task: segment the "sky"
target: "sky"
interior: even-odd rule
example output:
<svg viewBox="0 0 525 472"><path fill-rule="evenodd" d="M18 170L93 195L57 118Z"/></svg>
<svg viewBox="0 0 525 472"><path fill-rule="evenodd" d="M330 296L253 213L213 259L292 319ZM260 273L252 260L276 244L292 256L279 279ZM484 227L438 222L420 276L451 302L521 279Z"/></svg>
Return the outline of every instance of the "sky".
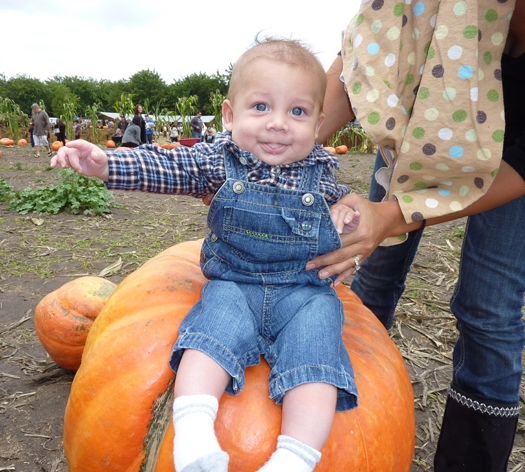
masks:
<svg viewBox="0 0 525 472"><path fill-rule="evenodd" d="M312 47L327 70L340 48L342 32L359 7L360 0L331 0L324 2L285 0L202 0L198 1L162 0L0 0L0 13L4 45L0 60L0 73L8 78L24 75L44 81L57 76L72 76L114 81L128 79L137 72L147 69L156 71L167 84L194 73L224 73L250 45L257 34L285 36L304 41Z"/></svg>

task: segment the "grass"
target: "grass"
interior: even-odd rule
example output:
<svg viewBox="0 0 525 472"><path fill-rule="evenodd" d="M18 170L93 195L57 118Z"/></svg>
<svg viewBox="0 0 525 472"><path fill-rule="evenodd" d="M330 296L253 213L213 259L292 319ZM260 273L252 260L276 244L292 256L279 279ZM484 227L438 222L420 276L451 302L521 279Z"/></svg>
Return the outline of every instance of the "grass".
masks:
<svg viewBox="0 0 525 472"><path fill-rule="evenodd" d="M43 226L35 226L29 218L16 217L12 220L24 233L17 236L18 249L0 250L0 273L7 277L24 277L36 274L43 279L66 273L98 272L91 261L97 261L109 264L120 258L124 261L132 261L142 264L167 248L188 239L205 236L205 234L194 234L195 225L188 222L188 215L173 216L147 214L144 218L133 220L132 229L116 228L113 221L100 217L72 217L73 224L67 227L65 232L58 230L53 223L53 217L48 217ZM77 231L83 233L90 232L90 238L72 236Z"/></svg>

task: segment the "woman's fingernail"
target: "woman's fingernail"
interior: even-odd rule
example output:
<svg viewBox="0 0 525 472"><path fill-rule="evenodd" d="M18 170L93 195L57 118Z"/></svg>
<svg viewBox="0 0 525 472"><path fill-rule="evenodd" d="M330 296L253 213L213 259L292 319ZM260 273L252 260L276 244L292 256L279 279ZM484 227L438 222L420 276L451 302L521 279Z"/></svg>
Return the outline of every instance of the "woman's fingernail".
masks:
<svg viewBox="0 0 525 472"><path fill-rule="evenodd" d="M328 272L326 271L322 271L318 273L319 278L322 279L327 278L328 276Z"/></svg>
<svg viewBox="0 0 525 472"><path fill-rule="evenodd" d="M311 270L315 268L315 264L313 263L307 263L306 268L305 266L306 270Z"/></svg>

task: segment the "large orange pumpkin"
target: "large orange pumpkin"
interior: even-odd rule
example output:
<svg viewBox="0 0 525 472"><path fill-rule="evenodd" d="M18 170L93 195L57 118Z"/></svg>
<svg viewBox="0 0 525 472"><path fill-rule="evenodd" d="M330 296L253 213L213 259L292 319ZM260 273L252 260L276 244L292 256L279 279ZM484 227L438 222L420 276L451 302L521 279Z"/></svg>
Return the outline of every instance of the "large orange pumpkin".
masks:
<svg viewBox="0 0 525 472"><path fill-rule="evenodd" d="M102 470L114 472L174 472L172 409L174 376L167 363L182 319L198 299L206 281L199 268L200 240L177 245L161 253L130 275L118 286L91 328L80 367L73 382L64 420L64 448L70 471L93 472ZM348 287L339 286L337 290L345 308L346 318L343 336L353 364L359 393L359 407L349 412L336 413L333 427L316 472L364 471L373 472L406 472L410 470L415 442L414 406L411 383L401 355L382 326ZM237 396L223 395L216 423L217 439L230 457L230 471L254 472L265 463L275 448L280 429L281 409L268 398L269 366L262 360L261 365L246 369L246 388Z"/></svg>
<svg viewBox="0 0 525 472"><path fill-rule="evenodd" d="M349 148L345 145L340 145L335 148L335 152L338 154L343 154L347 153L348 149Z"/></svg>
<svg viewBox="0 0 525 472"><path fill-rule="evenodd" d="M22 139L18 140L18 141L17 145L22 146L27 146L27 144L28 144L26 139Z"/></svg>
<svg viewBox="0 0 525 472"><path fill-rule="evenodd" d="M81 277L65 284L42 299L36 307L34 320L37 333L42 344L52 359L60 366L67 369L74 370L79 368L87 336L93 322L115 289L117 285L101 277Z"/></svg>

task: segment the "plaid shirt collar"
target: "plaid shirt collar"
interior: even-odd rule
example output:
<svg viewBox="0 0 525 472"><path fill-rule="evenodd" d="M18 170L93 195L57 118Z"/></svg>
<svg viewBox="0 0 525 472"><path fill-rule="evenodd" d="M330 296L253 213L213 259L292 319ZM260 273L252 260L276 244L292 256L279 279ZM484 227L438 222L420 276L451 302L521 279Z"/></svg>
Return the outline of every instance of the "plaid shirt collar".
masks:
<svg viewBox="0 0 525 472"><path fill-rule="evenodd" d="M220 148L229 150L232 154L238 158L242 156L246 159L247 163L246 165L254 170L256 170L265 166L271 167L269 165L261 161L248 151L242 151L232 140L231 132L226 131L221 133L217 133L214 144ZM339 162L336 156L330 152L325 150L322 146L315 142L312 152L307 157L299 161L280 166L289 168L315 165L320 162L331 166L336 169L340 168Z"/></svg>

